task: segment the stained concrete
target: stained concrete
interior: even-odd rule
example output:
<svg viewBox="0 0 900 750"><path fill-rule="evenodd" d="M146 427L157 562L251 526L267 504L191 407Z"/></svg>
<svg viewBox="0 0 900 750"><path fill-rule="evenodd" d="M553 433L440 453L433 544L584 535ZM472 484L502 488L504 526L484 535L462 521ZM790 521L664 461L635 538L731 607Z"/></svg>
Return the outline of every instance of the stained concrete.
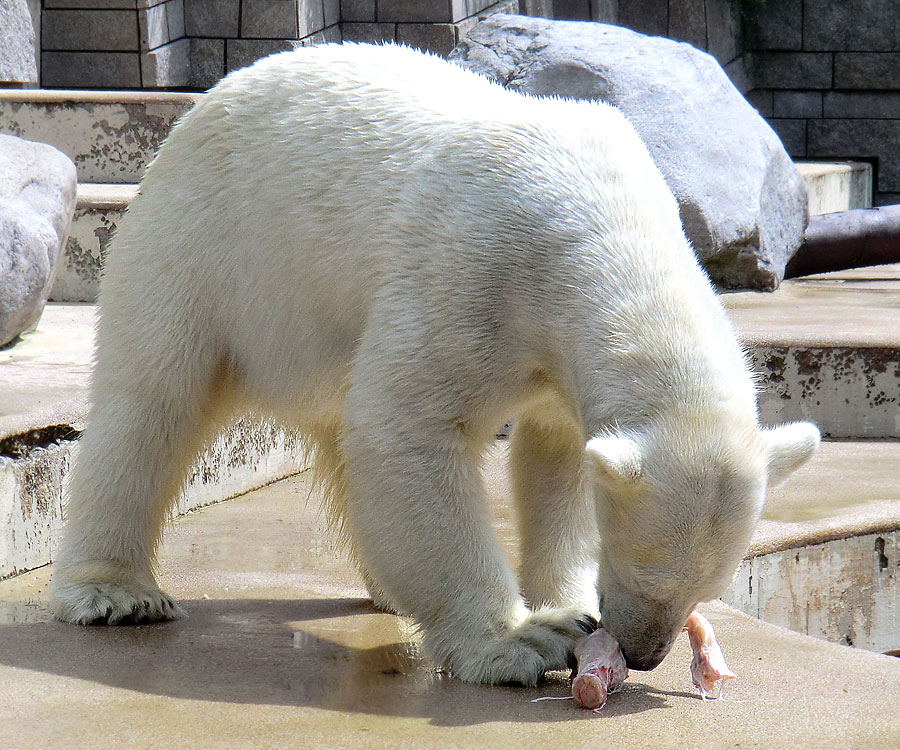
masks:
<svg viewBox="0 0 900 750"><path fill-rule="evenodd" d="M306 503L309 487L302 476L178 520L168 530L159 565L164 586L181 599L191 617L179 622L136 627L82 628L51 622L46 608L47 568L0 584L0 746L20 748L119 746L123 747L410 748L576 747L671 748L699 747L894 748L900 743L900 660L842 647L781 630L719 605L705 607L737 679L731 682L724 701L704 704L690 686L688 643L681 637L669 657L653 673L634 673L599 715L580 710L567 701L531 703L534 697L567 695L566 675L557 674L537 689L471 687L434 673L422 660L407 621L373 609L357 577L327 534L315 500ZM494 499L502 540L513 541L502 500Z"/></svg>

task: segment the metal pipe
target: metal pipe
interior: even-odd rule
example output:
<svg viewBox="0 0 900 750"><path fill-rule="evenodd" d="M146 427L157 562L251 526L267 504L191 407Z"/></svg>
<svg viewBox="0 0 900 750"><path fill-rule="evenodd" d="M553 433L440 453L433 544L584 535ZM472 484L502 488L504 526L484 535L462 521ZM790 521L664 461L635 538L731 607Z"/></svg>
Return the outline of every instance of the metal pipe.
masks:
<svg viewBox="0 0 900 750"><path fill-rule="evenodd" d="M900 204L875 208L857 209L814 216L810 220L803 243L786 266L785 278L790 278L840 270L900 262Z"/></svg>

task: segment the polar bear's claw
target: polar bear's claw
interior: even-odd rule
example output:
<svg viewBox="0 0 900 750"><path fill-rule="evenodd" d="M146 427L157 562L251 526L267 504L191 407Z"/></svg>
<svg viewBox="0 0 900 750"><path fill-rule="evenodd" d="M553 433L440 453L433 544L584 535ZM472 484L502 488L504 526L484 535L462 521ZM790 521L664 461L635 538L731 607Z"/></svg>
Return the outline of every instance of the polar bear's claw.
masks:
<svg viewBox="0 0 900 750"><path fill-rule="evenodd" d="M454 660L453 673L463 681L476 683L535 686L547 670L568 669L574 659L573 650L575 641L586 633L593 632L597 626L596 619L592 615L577 608L562 609L545 609L531 614L519 625L502 637L492 640L480 649L468 649L463 658Z"/></svg>
<svg viewBox="0 0 900 750"><path fill-rule="evenodd" d="M56 588L53 597L53 611L56 618L65 622L86 625L130 625L177 619L185 616L185 612L173 598L159 590L136 585L128 586L106 582L70 584Z"/></svg>

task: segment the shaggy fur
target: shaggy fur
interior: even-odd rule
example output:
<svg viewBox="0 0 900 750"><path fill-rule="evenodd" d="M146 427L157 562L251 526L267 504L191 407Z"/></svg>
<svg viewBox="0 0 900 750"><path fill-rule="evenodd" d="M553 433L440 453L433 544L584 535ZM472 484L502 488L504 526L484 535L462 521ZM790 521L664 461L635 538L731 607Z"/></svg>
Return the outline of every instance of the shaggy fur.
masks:
<svg viewBox="0 0 900 750"><path fill-rule="evenodd" d="M176 126L151 167L114 241L102 286L92 409L74 475L53 593L57 617L74 623L156 620L178 616L178 606L157 588L152 567L164 520L193 459L223 422L246 406L281 419L308 437L330 492L330 514L345 529L368 586L378 602L416 618L433 660L466 681L535 683L546 669L566 667L575 638L590 627L602 596L604 621L634 667L655 667L697 601L719 594L741 558L761 510L766 483L802 462L814 450L819 434L810 424L769 432L758 427L753 381L720 304L684 238L675 201L638 136L618 111L602 104L522 97L439 59L395 46L327 45L278 54L227 77ZM478 462L498 426L518 414L511 452L514 494L522 527L521 585L492 533Z"/></svg>

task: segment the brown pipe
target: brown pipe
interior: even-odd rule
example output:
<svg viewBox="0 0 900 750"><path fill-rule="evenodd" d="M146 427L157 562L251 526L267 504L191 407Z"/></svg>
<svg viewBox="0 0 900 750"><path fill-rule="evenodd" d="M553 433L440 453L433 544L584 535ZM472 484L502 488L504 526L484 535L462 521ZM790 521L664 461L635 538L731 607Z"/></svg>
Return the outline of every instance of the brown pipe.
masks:
<svg viewBox="0 0 900 750"><path fill-rule="evenodd" d="M833 271L900 262L900 204L876 208L859 209L820 215L811 217L803 243L785 268L785 279Z"/></svg>

